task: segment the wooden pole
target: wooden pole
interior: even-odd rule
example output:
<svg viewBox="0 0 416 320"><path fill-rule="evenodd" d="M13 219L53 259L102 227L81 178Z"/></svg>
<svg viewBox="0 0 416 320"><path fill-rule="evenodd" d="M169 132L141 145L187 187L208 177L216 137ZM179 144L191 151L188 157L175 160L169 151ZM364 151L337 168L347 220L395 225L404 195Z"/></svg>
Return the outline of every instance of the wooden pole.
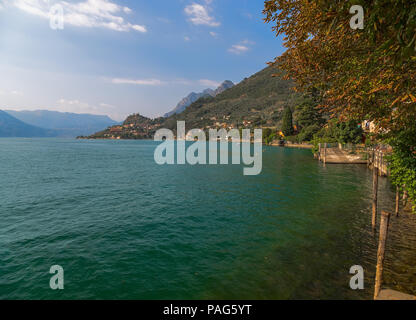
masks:
<svg viewBox="0 0 416 320"><path fill-rule="evenodd" d="M404 189L403 194L403 206L406 206L407 204L407 202L408 194L406 189ZM406 187L405 185L404 188Z"/></svg>
<svg viewBox="0 0 416 320"><path fill-rule="evenodd" d="M383 174L383 153L382 155L381 151L379 151L380 155L379 153L379 158L378 173L380 174L380 178Z"/></svg>
<svg viewBox="0 0 416 320"><path fill-rule="evenodd" d="M371 164L374 169L375 163L375 152L373 148L371 156Z"/></svg>
<svg viewBox="0 0 416 320"><path fill-rule="evenodd" d="M320 158L318 158L320 162L321 160L321 143L319 143L319 148L318 157Z"/></svg>
<svg viewBox="0 0 416 320"><path fill-rule="evenodd" d="M396 202L395 211L396 217L399 217L399 211L400 195L400 191L399 186L396 186Z"/></svg>
<svg viewBox="0 0 416 320"><path fill-rule="evenodd" d="M372 227L374 231L376 227L377 214L377 210L378 190L378 170L380 170L376 167L374 167L373 170L373 191L372 210Z"/></svg>
<svg viewBox="0 0 416 320"><path fill-rule="evenodd" d="M379 243L377 257L377 265L375 282L375 286L374 299L376 299L380 292L382 284L383 265L385 254L385 248L387 239L389 222L390 218L390 213L382 211L381 215L380 230Z"/></svg>
<svg viewBox="0 0 416 320"><path fill-rule="evenodd" d="M382 155L382 162L383 172L384 176L387 176L387 165L386 161L384 157L384 152Z"/></svg>
<svg viewBox="0 0 416 320"><path fill-rule="evenodd" d="M326 164L326 160L327 148L327 143L325 143L324 146L324 164Z"/></svg>

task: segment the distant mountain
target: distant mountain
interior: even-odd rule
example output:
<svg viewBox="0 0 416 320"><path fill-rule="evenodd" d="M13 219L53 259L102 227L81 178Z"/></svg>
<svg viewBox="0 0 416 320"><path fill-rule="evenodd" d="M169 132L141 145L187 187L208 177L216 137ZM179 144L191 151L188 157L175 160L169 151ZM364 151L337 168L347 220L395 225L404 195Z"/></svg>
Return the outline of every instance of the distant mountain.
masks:
<svg viewBox="0 0 416 320"><path fill-rule="evenodd" d="M0 137L54 137L58 135L57 131L45 129L30 125L19 120L9 114L5 112L0 110Z"/></svg>
<svg viewBox="0 0 416 320"><path fill-rule="evenodd" d="M214 97L220 94L226 90L234 86L234 84L232 81L226 80L215 90L209 89L207 89L200 93L197 93L193 92L186 97L182 99L172 111L165 114L164 117L166 118L171 116L175 114L179 114L183 112L188 106L195 102L199 99L205 97Z"/></svg>
<svg viewBox="0 0 416 320"><path fill-rule="evenodd" d="M232 81L228 80L225 80L214 92L214 97L233 87L234 87L234 83Z"/></svg>
<svg viewBox="0 0 416 320"><path fill-rule="evenodd" d="M88 135L114 125L119 124L107 116L86 114L64 113L60 112L43 110L31 111L20 111L4 110L10 115L30 125L47 129L51 129L57 132L57 135L63 137L74 137L82 135Z"/></svg>
<svg viewBox="0 0 416 320"><path fill-rule="evenodd" d="M142 116L134 115L128 117L123 126L116 126L88 137L94 139L138 139L151 138L158 128L167 128L176 131L177 121L186 121L186 128L202 128L206 130L212 128L224 128L228 129L235 128L277 128L281 126L283 110L287 107L295 107L301 100L302 96L292 90L293 85L292 81L283 79L281 76L277 76L278 70L272 67L267 67L236 85L226 89L232 84L226 83L218 89L220 93L215 96L207 95L198 99L179 114L173 114L167 118L150 119Z"/></svg>
<svg viewBox="0 0 416 320"><path fill-rule="evenodd" d="M186 121L187 128L246 128L278 127L282 119L282 112L286 106L293 107L298 103L300 96L292 90L293 84L290 80L286 80L279 76L274 75L279 72L273 67L267 67L236 85L213 98L212 97L202 98L188 106L185 111L178 115L174 115L166 119L162 127L175 130L177 121L180 120Z"/></svg>

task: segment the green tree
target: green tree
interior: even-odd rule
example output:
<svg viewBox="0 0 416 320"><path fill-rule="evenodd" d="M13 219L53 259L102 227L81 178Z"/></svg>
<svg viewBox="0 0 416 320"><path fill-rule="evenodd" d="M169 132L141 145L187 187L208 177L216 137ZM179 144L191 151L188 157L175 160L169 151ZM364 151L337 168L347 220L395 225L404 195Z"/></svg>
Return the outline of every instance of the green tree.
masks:
<svg viewBox="0 0 416 320"><path fill-rule="evenodd" d="M394 185L398 186L401 191L406 190L410 200L413 204L413 212L416 212L416 133L416 129L415 125L404 129L397 133L391 132L388 135L387 141L393 148L393 153L389 158L390 178Z"/></svg>
<svg viewBox="0 0 416 320"><path fill-rule="evenodd" d="M314 125L321 126L325 123L325 119L323 118L321 113L318 109L316 104L311 99L307 99L296 107L295 118L298 125L299 126L298 130L302 130L304 128Z"/></svg>
<svg viewBox="0 0 416 320"><path fill-rule="evenodd" d="M269 128L265 128L264 130L263 128L263 141L265 144L269 144L273 142L277 137L276 132L273 130Z"/></svg>
<svg viewBox="0 0 416 320"><path fill-rule="evenodd" d="M321 142L337 142L345 144L346 143L360 143L363 135L363 131L360 125L355 121L340 122L335 119L333 119L323 128L315 135Z"/></svg>
<svg viewBox="0 0 416 320"><path fill-rule="evenodd" d="M285 136L289 136L293 135L294 131L293 124L293 119L292 112L290 108L291 107L286 107L283 114L282 121L282 131Z"/></svg>
<svg viewBox="0 0 416 320"><path fill-rule="evenodd" d="M307 141L311 141L316 133L318 133L321 128L322 127L316 124L313 124L306 127L304 127L298 135L298 141L300 142Z"/></svg>
<svg viewBox="0 0 416 320"><path fill-rule="evenodd" d="M326 122L317 106L318 104L314 100L310 98L306 98L301 104L297 106L294 116L297 126L297 130L299 131L298 138L299 141L312 141L313 137L322 127Z"/></svg>

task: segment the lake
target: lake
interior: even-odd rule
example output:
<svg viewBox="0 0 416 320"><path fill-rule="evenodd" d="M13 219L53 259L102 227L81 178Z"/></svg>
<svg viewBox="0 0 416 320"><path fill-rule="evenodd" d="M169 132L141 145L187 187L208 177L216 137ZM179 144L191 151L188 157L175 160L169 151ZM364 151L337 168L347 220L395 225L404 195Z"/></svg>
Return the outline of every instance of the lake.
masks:
<svg viewBox="0 0 416 320"><path fill-rule="evenodd" d="M372 172L362 165L323 165L313 158L310 150L264 147L262 175L243 176L243 165L182 166L178 165L158 166L152 157L157 143L152 141L100 141L56 139L0 139L0 299L372 299L378 238L371 231L371 206ZM392 218L385 267L385 286L413 294L416 290L416 235L416 217L405 213L401 218ZM362 265L365 271L365 290L355 292L349 288L349 268L354 265ZM380 208L394 211L394 194L387 179L380 178ZM49 268L57 264L64 268L65 290L51 291Z"/></svg>

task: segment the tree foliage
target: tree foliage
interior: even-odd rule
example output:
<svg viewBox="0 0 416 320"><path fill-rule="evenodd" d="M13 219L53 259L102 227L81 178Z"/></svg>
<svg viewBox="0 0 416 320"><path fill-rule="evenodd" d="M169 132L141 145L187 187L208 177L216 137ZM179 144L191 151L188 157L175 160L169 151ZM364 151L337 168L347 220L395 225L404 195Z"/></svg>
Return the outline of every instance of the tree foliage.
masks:
<svg viewBox="0 0 416 320"><path fill-rule="evenodd" d="M391 169L393 180L399 186L405 185L414 204L416 200L416 186L414 182L416 177L415 142L410 136L416 134L416 0L266 0L264 10L265 22L273 24L272 30L279 36L284 35L284 44L287 50L271 64L284 72L285 77L294 80L298 91L309 92L314 91L320 93L321 107L340 121L353 120L369 120L375 124L378 138L382 138L387 132L394 150L391 159ZM353 30L349 24L353 16L349 11L353 5L361 5L364 10L364 29Z"/></svg>
<svg viewBox="0 0 416 320"><path fill-rule="evenodd" d="M322 95L322 107L342 119L367 119L375 122L379 129L397 129L407 125L409 117L414 120L416 116L416 94L415 90L416 80L416 2L407 0L369 0L365 1L331 0L271 0L265 2L265 21L273 24L273 29L277 35L285 35L284 44L287 48L286 52L275 60L274 65L285 71L286 77L295 80L297 89L304 90L317 89ZM364 30L352 30L350 26L351 15L348 10L355 4L361 4L365 11Z"/></svg>
<svg viewBox="0 0 416 320"><path fill-rule="evenodd" d="M293 123L293 119L292 112L290 108L291 107L286 107L283 113L282 120L282 131L285 136L291 136L294 132Z"/></svg>
<svg viewBox="0 0 416 320"><path fill-rule="evenodd" d="M395 135L388 134L391 136L387 140L393 148L393 153L388 160L390 164L390 177L394 184L398 186L403 192L404 188L408 193L409 197L414 204L413 211L416 212L416 169L416 127L396 133Z"/></svg>
<svg viewBox="0 0 416 320"><path fill-rule="evenodd" d="M271 129L272 128L267 128L263 129L263 141L265 144L269 144L273 142L273 141L277 139L277 135L276 131Z"/></svg>
<svg viewBox="0 0 416 320"><path fill-rule="evenodd" d="M296 106L294 116L296 125L299 132L298 137L298 141L311 141L313 137L322 127L326 122L320 111L317 108L317 103L311 97L306 97L302 103Z"/></svg>
<svg viewBox="0 0 416 320"><path fill-rule="evenodd" d="M361 127L357 122L353 120L341 122L334 119L329 121L327 125L318 132L314 137L320 141L318 142L334 142L343 144L352 143L356 144L361 142L363 134L363 131Z"/></svg>

